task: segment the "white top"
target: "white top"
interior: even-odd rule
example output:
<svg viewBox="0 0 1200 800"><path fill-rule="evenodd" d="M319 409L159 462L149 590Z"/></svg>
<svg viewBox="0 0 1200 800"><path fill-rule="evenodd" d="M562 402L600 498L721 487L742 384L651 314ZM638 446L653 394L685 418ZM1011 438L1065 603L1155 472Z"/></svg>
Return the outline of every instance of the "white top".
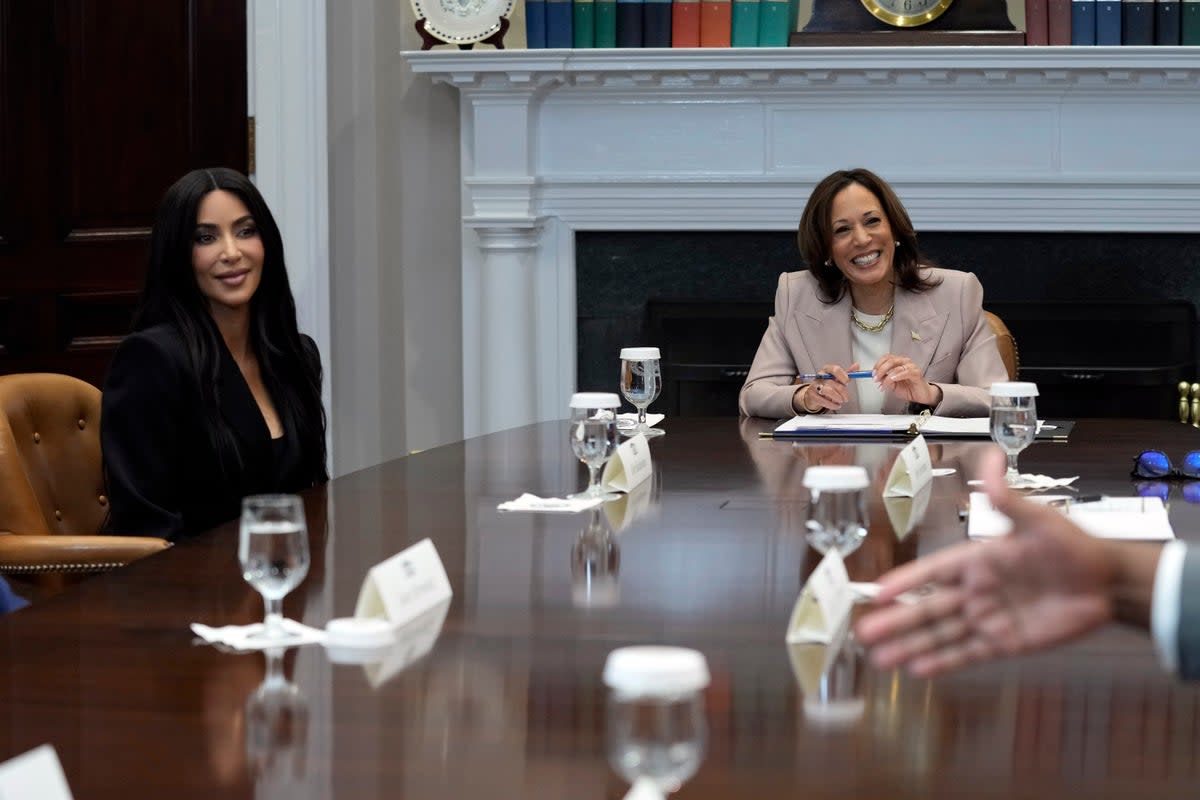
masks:
<svg viewBox="0 0 1200 800"><path fill-rule="evenodd" d="M614 393L592 392L574 393L570 400L570 407L580 409L607 408L617 408L621 405L618 396Z"/></svg>
<svg viewBox="0 0 1200 800"><path fill-rule="evenodd" d="M890 350L891 332L891 322L878 332L864 331L851 321L852 343L852 356L862 369L872 369L882 356ZM857 391L861 414L880 414L882 410L885 394L871 379L857 379L852 382ZM864 323L870 325L876 324L882 320L885 315L868 315L855 310L854 314Z"/></svg>
<svg viewBox="0 0 1200 800"><path fill-rule="evenodd" d="M686 648L663 646L632 646L617 649L609 653L603 672L603 680L610 688L627 695L648 697L667 696L697 692L708 686L710 677L705 656L698 651Z"/></svg>
<svg viewBox="0 0 1200 800"><path fill-rule="evenodd" d="M1030 382L999 382L991 384L990 391L991 396L1002 397L1023 397L1038 396L1037 384Z"/></svg>
<svg viewBox="0 0 1200 800"><path fill-rule="evenodd" d="M1172 672L1178 671L1178 638L1181 586L1184 557L1187 547L1183 541L1172 540L1163 547L1156 570L1153 588L1151 615L1151 631L1162 667Z"/></svg>
<svg viewBox="0 0 1200 800"><path fill-rule="evenodd" d="M658 347L629 347L620 349L620 360L641 360L660 359L660 351Z"/></svg>
<svg viewBox="0 0 1200 800"><path fill-rule="evenodd" d="M866 488L869 484L869 478L866 469L861 466L811 466L806 469L803 478L803 486L811 490L822 491L856 490Z"/></svg>

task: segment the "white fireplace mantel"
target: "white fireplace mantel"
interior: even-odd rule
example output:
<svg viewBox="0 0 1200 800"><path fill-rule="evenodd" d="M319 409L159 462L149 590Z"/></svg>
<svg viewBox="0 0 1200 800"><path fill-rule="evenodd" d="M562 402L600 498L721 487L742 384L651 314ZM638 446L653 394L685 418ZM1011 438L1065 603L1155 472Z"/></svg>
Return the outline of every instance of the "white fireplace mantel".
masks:
<svg viewBox="0 0 1200 800"><path fill-rule="evenodd" d="M865 165L893 183L920 230L1200 232L1200 48L986 48L796 48L792 49L432 51L404 53L413 70L460 90L465 434L472 435L562 416L575 376L574 230L792 230L813 184L832 169Z"/></svg>

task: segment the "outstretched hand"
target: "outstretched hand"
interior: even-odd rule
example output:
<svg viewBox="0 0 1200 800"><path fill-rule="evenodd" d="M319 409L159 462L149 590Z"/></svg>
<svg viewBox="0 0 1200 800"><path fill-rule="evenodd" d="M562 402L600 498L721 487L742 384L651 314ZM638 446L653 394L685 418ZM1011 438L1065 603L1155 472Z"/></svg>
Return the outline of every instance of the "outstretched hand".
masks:
<svg viewBox="0 0 1200 800"><path fill-rule="evenodd" d="M871 648L872 663L883 668L905 665L916 675L928 676L999 657L1043 649L1081 636L1114 618L1113 588L1118 571L1103 543L1087 535L1058 511L1022 498L1005 486L1003 453L994 449L981 463L985 488L993 505L1013 521L1013 533L990 542L961 544L890 571L880 579L881 590L875 602L883 607L864 616L855 627L859 639ZM934 591L915 604L893 603L899 594L933 584Z"/></svg>

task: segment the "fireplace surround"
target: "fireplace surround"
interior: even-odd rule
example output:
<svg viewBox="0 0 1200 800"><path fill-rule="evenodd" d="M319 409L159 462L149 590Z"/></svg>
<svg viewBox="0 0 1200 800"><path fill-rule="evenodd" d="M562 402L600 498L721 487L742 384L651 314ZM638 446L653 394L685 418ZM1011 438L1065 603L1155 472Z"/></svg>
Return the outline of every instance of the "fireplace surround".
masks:
<svg viewBox="0 0 1200 800"><path fill-rule="evenodd" d="M464 433L471 435L560 416L577 379L577 334L576 235L591 231L790 232L811 186L833 168L863 165L893 182L923 235L1164 235L1190 238L1200 227L1200 159L1194 138L1200 127L1200 55L1195 48L1122 48L806 48L786 50L438 51L405 54L413 69L460 91ZM1092 282L1056 275L1052 264L1018 266L1070 291L1091 291ZM1175 260L1176 277L1194 271L1193 262Z"/></svg>

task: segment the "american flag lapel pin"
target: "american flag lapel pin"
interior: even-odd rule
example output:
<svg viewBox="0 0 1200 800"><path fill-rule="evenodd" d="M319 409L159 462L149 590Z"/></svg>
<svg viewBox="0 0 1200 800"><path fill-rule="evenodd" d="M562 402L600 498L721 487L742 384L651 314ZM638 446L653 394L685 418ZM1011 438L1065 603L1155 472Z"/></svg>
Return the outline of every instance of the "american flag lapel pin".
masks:
<svg viewBox="0 0 1200 800"><path fill-rule="evenodd" d="M917 331L913 330L911 332L911 337L913 341L922 341L922 337Z"/></svg>

